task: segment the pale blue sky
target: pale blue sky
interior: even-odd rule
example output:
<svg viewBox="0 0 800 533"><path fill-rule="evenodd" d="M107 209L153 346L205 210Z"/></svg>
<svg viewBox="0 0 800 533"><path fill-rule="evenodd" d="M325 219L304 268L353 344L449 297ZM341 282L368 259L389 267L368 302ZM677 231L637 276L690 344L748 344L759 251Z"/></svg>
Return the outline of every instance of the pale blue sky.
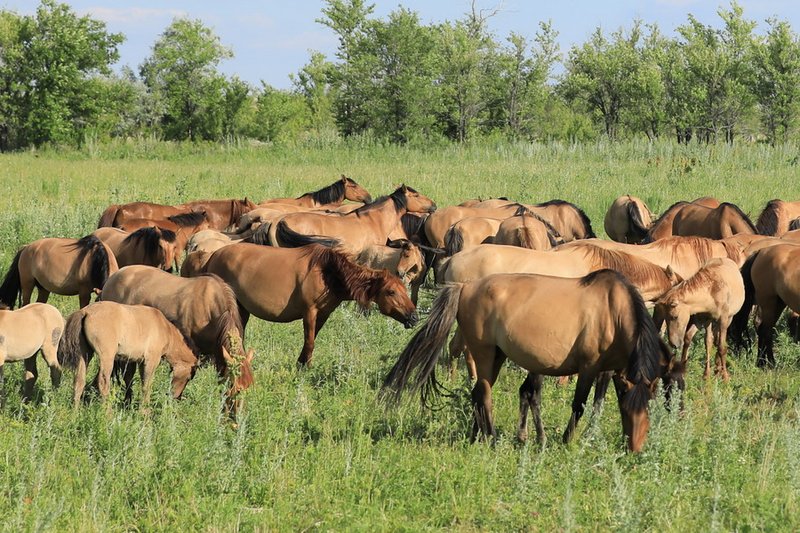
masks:
<svg viewBox="0 0 800 533"><path fill-rule="evenodd" d="M120 65L131 65L135 70L150 52L152 44L174 17L183 16L201 19L219 35L223 43L233 49L235 57L220 66L226 74L237 74L245 80L259 86L261 80L280 88L290 88L289 74L296 72L306 63L310 50L320 50L332 58L337 39L329 29L315 22L324 4L323 0L235 0L217 1L163 0L69 0L69 4L79 13L88 13L107 22L109 30L124 33L128 40L120 47L121 56ZM477 0L477 7L488 9L500 5L500 12L489 21L490 29L501 39L513 31L529 37L533 36L540 20L551 20L558 31L562 52L566 52L573 43L584 41L598 24L608 31L629 25L635 17L658 24L668 34L685 21L689 12L705 23L718 24L717 10L720 5L728 6L728 1L704 0ZM418 12L425 23L457 19L470 9L471 0L375 0L375 15L382 17L402 5ZM796 30L800 30L800 0L740 0L747 18L758 21L762 30L766 18L776 15L789 21ZM0 7L26 14L33 13L38 4L37 0L0 0Z"/></svg>

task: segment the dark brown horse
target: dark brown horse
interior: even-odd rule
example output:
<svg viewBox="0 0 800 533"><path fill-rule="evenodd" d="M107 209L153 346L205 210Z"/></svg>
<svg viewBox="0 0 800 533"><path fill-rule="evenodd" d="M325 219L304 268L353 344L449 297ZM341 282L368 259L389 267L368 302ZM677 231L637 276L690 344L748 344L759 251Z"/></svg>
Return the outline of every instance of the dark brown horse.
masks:
<svg viewBox="0 0 800 533"><path fill-rule="evenodd" d="M330 185L316 191L306 193L296 198L275 198L262 201L259 206L268 206L276 203L293 205L313 209L321 206L334 207L341 205L346 199L355 202L371 203L372 199L368 191L351 178L341 175L340 179Z"/></svg>
<svg viewBox="0 0 800 533"><path fill-rule="evenodd" d="M205 211L211 228L221 230L235 224L243 214L257 207L254 203L245 198L241 200L234 199L214 200L201 200L189 202L176 206L167 205L145 202L137 202L119 205L111 205L103 212L98 223L98 227L121 227L130 219L138 219L161 220L174 215L194 211Z"/></svg>
<svg viewBox="0 0 800 533"><path fill-rule="evenodd" d="M316 337L330 315L342 301L353 300L364 308L375 302L382 314L393 318L410 328L418 321L417 312L400 279L385 270L375 270L356 264L343 253L320 245L312 245L300 248L274 248L245 243L220 248L205 262L204 271L218 275L232 287L243 310L243 318L245 325L250 314L267 321L278 322L289 322L302 319L304 328L304 344L297 363L304 365L311 361Z"/></svg>
<svg viewBox="0 0 800 533"><path fill-rule="evenodd" d="M175 248L176 236L174 232L156 227L145 227L130 233L118 228L103 227L96 230L92 233L110 247L117 259L118 267L122 267L134 264L142 264L156 267L168 271L172 271L176 258L176 252Z"/></svg>

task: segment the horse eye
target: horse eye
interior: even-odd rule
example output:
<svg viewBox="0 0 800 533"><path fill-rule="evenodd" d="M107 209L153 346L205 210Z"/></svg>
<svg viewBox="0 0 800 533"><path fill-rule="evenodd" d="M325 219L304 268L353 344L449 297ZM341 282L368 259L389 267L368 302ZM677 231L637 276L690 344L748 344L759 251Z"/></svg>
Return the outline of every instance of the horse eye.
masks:
<svg viewBox="0 0 800 533"><path fill-rule="evenodd" d="M387 291L387 295L390 296L394 296L396 294L395 290L390 289L390 290Z"/></svg>

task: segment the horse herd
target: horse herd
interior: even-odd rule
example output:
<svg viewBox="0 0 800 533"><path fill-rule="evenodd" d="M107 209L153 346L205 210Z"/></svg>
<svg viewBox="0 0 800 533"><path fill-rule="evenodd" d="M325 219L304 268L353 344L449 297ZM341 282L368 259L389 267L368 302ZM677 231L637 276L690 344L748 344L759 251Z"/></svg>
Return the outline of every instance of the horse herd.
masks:
<svg viewBox="0 0 800 533"><path fill-rule="evenodd" d="M330 185L296 198L274 198L255 204L247 200L203 200L174 206L140 202L110 206L102 213L96 231L79 239L45 237L18 250L0 288L0 379L4 362L24 360L23 398L30 399L37 376L36 355L41 350L56 387L63 367L74 370L74 401L77 407L84 397L87 365L95 354L100 362L95 386L105 400L115 370L125 386L125 402L130 402L137 367L143 384L142 405L147 405L154 371L162 357L172 366L172 396L179 398L201 360L212 361L225 388L226 408L234 417L240 405L240 392L252 385L252 351L245 348L245 329L251 315L272 322L303 321L304 337L297 364L310 364L316 338L332 312L345 300L366 308L375 304L381 313L412 329L418 321L416 306L419 289L431 269L440 289L426 321L409 342L384 382L381 397L396 402L406 391L420 392L424 401L443 390L434 372L454 324L458 325L448 347L452 365L463 352L474 385L472 438L494 435L491 389L506 358L529 372L520 389L519 439L526 440L528 411L532 409L538 441L545 439L540 413L542 377L578 375L571 416L563 438L570 441L594 383L596 409L613 379L629 450L641 450L648 431L648 404L661 380L668 398L673 388L684 389L689 344L697 330L705 327L706 353L705 377L711 375L711 353L716 346L715 373L727 381L727 338L739 349L749 346L748 324L754 305L759 365L774 364L773 330L784 307L800 313L800 279L791 265L800 254L800 203L770 200L755 226L737 206L711 198L677 202L656 219L641 199L627 195L614 200L603 223L610 240L597 239L583 210L561 199L530 205L504 199L474 200L439 209L430 198L405 185L376 200L353 180L344 176ZM80 310L65 318L46 302L50 293L79 296ZM36 287L37 303L29 303Z"/></svg>

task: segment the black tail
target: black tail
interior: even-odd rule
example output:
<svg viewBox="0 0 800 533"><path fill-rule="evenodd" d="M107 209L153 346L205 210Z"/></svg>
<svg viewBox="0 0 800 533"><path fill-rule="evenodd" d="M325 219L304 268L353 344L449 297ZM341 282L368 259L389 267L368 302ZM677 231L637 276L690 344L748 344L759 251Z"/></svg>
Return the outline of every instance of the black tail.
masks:
<svg viewBox="0 0 800 533"><path fill-rule="evenodd" d="M80 239L75 245L76 248L80 248L86 251L86 253L91 254L90 279L93 288L102 289L109 276L110 266L109 256L106 248L100 240L94 235L91 234Z"/></svg>
<svg viewBox="0 0 800 533"><path fill-rule="evenodd" d="M401 400L404 389L409 388L413 393L419 390L424 404L432 396L440 393L442 389L435 376L435 367L446 342L458 311L458 306L463 284L451 284L444 287L433 302L428 320L409 342L385 380L381 390L381 396L396 404Z"/></svg>
<svg viewBox="0 0 800 533"><path fill-rule="evenodd" d="M792 231L800 229L800 218L796 218L792 220L791 220L789 224L789 231Z"/></svg>
<svg viewBox="0 0 800 533"><path fill-rule="evenodd" d="M444 237L445 251L446 256L450 256L454 255L462 250L464 244L462 231L455 224L449 228Z"/></svg>
<svg viewBox="0 0 800 533"><path fill-rule="evenodd" d="M64 332L60 341L57 353L57 357L59 364L68 369L75 369L80 359L88 359L90 350L83 331L83 321L86 315L85 308L71 314L66 320Z"/></svg>
<svg viewBox="0 0 800 533"><path fill-rule="evenodd" d="M755 303L755 289L751 274L753 264L759 253L758 251L746 260L740 271L743 279L745 290L745 297L744 302L740 310L734 316L728 330L728 339L731 346L735 351L740 352L749 350L752 343L752 338L748 329L749 318L752 308Z"/></svg>
<svg viewBox="0 0 800 533"><path fill-rule="evenodd" d="M328 237L316 235L304 235L296 232L288 227L285 221L281 219L278 223L276 230L276 240L281 247L299 247L311 244L319 244L328 247L334 247L339 245L340 241L336 239Z"/></svg>
<svg viewBox="0 0 800 533"><path fill-rule="evenodd" d="M6 305L9 309L13 309L15 302L18 301L21 307L21 282L19 268L19 262L20 256L24 248L22 248L17 253L13 259L8 271L0 287L0 302Z"/></svg>
<svg viewBox="0 0 800 533"><path fill-rule="evenodd" d="M637 203L630 201L627 205L627 210L629 222L629 227L630 231L635 238L636 242L640 242L647 238L649 229L644 225L639 207Z"/></svg>

